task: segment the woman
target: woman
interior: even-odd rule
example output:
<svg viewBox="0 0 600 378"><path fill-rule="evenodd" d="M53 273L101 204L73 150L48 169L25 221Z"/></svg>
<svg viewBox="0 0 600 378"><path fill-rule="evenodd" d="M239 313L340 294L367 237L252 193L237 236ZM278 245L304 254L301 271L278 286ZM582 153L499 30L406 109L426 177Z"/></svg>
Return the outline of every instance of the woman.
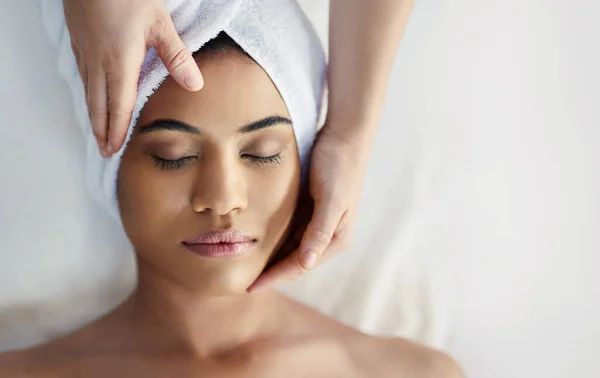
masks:
<svg viewBox="0 0 600 378"><path fill-rule="evenodd" d="M460 372L447 357L404 340L369 337L267 289L249 295L248 289L269 264L287 256L280 253L296 212L306 182L307 163L316 134L326 71L324 53L315 32L295 1L278 1L265 8L263 0L179 0L168 2L173 21L191 50L196 52L194 62L204 71L205 85L201 92L189 92L177 85L155 51L148 51L141 72L133 115L127 133L126 146L109 159L100 157L82 101L83 90L60 18L54 26L62 37L59 50L60 71L74 95L75 111L87 139L87 178L91 195L121 223L135 250L139 281L131 296L109 314L80 330L41 346L0 357L0 376L116 376L320 377L457 376Z"/></svg>
<svg viewBox="0 0 600 378"><path fill-rule="evenodd" d="M205 77L205 88L199 92L185 91L170 76L154 93L143 108L124 153L118 173L117 193L122 224L135 249L139 276L137 288L128 300L104 317L76 332L41 346L0 356L0 376L13 377L203 377L461 377L460 370L448 357L405 340L370 337L288 299L270 289L251 295L246 291L272 258L290 227L301 189L301 167L297 143L288 109L278 90L264 70L225 34L221 33L194 55Z"/></svg>

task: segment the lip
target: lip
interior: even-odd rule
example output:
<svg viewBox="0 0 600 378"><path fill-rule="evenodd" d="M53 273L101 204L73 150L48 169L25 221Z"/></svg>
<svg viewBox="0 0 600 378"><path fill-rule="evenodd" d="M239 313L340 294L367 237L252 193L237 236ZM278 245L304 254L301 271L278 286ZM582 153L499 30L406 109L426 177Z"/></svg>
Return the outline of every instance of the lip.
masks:
<svg viewBox="0 0 600 378"><path fill-rule="evenodd" d="M223 231L211 231L181 242L187 249L196 254L205 257L215 258L224 257L234 257L242 255L250 249L254 244L254 240L238 230L231 229Z"/></svg>

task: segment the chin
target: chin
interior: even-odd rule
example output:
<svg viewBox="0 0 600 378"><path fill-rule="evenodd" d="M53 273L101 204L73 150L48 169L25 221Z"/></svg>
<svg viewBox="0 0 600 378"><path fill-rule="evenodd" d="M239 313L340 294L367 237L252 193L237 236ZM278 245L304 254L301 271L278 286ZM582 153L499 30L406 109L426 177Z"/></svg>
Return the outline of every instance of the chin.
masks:
<svg viewBox="0 0 600 378"><path fill-rule="evenodd" d="M226 258L221 261L209 261L205 261L192 267L190 265L185 273L179 269L175 270L181 273L178 280L185 286L201 295L214 296L235 296L243 294L247 294L247 290L264 269L264 263L256 261L226 261Z"/></svg>

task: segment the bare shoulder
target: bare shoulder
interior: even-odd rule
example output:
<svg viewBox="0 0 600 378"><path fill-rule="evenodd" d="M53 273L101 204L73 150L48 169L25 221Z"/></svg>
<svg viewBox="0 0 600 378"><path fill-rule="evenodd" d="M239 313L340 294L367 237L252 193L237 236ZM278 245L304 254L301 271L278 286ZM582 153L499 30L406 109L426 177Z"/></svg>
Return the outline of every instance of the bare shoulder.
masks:
<svg viewBox="0 0 600 378"><path fill-rule="evenodd" d="M28 349L21 350L0 354L0 377L21 378L64 378L72 376L71 372L76 356L68 351L61 349L56 343L51 342Z"/></svg>
<svg viewBox="0 0 600 378"><path fill-rule="evenodd" d="M407 371L406 376L418 378L464 378L464 374L457 362L453 360L450 356L444 353L410 341L405 339L397 338L388 340L381 340L382 347L389 351L389 357L394 361L403 361ZM410 360L400 358L400 356L408 356Z"/></svg>
<svg viewBox="0 0 600 378"><path fill-rule="evenodd" d="M458 364L449 356L441 352L402 338L382 338L366 336L353 348L353 354L356 361L360 361L360 370L367 376L376 376L384 378L394 378L398 377L407 378L464 378L464 374Z"/></svg>
<svg viewBox="0 0 600 378"><path fill-rule="evenodd" d="M29 377L34 378L43 377L36 370L36 360L32 351L33 350L22 350L18 351L13 351L0 354L0 377L22 378Z"/></svg>
<svg viewBox="0 0 600 378"><path fill-rule="evenodd" d="M306 325L301 331L312 336L307 339L311 342L303 344L301 350L309 350L319 356L328 356L329 363L345 366L352 370L352 375L345 376L392 378L463 378L464 376L458 364L450 357L443 353L403 338L384 338L367 335L338 321L299 304L293 304L294 314L300 318L302 322L296 321L295 324L302 323ZM277 351L298 350L298 348L285 348L277 347ZM318 357L312 356L308 360L313 360Z"/></svg>

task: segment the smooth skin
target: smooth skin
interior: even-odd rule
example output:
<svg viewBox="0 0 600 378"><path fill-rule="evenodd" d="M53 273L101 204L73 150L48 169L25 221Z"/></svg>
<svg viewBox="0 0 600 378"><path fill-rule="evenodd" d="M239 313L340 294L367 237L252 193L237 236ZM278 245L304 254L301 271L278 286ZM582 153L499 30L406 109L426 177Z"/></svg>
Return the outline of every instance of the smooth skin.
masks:
<svg viewBox="0 0 600 378"><path fill-rule="evenodd" d="M314 210L308 226L300 228L301 240L288 257L265 271L248 290L251 292L270 286L281 280L293 278L317 266L349 246L368 158L384 101L387 84L396 50L408 20L414 0L379 0L375 2L359 0L330 0L330 15L329 109L327 121L320 133L311 156L310 193L314 201ZM102 155L108 157L122 147L131 117L136 95L136 84L147 46L155 47L176 83L190 91L200 90L203 85L203 78L191 55L179 38L162 0L63 0L67 24L73 41L72 45L84 84L91 123Z"/></svg>
<svg viewBox="0 0 600 378"><path fill-rule="evenodd" d="M0 376L13 378L150 377L263 377L315 378L348 377L457 378L463 375L450 357L403 339L381 338L368 336L287 298L270 288L251 295L246 290L261 272L288 232L300 193L300 166L296 142L286 106L267 74L252 60L238 52L232 51L218 56L197 58L206 78L205 89L199 92L185 91L170 77L148 101L125 152L119 172L118 196L124 228L135 249L139 280L133 295L110 313L80 330L44 345L0 355ZM212 258L195 255L180 243L201 232L235 228L252 237L256 242L245 254L236 257ZM274 117L278 120L265 127L244 132L247 126Z"/></svg>

